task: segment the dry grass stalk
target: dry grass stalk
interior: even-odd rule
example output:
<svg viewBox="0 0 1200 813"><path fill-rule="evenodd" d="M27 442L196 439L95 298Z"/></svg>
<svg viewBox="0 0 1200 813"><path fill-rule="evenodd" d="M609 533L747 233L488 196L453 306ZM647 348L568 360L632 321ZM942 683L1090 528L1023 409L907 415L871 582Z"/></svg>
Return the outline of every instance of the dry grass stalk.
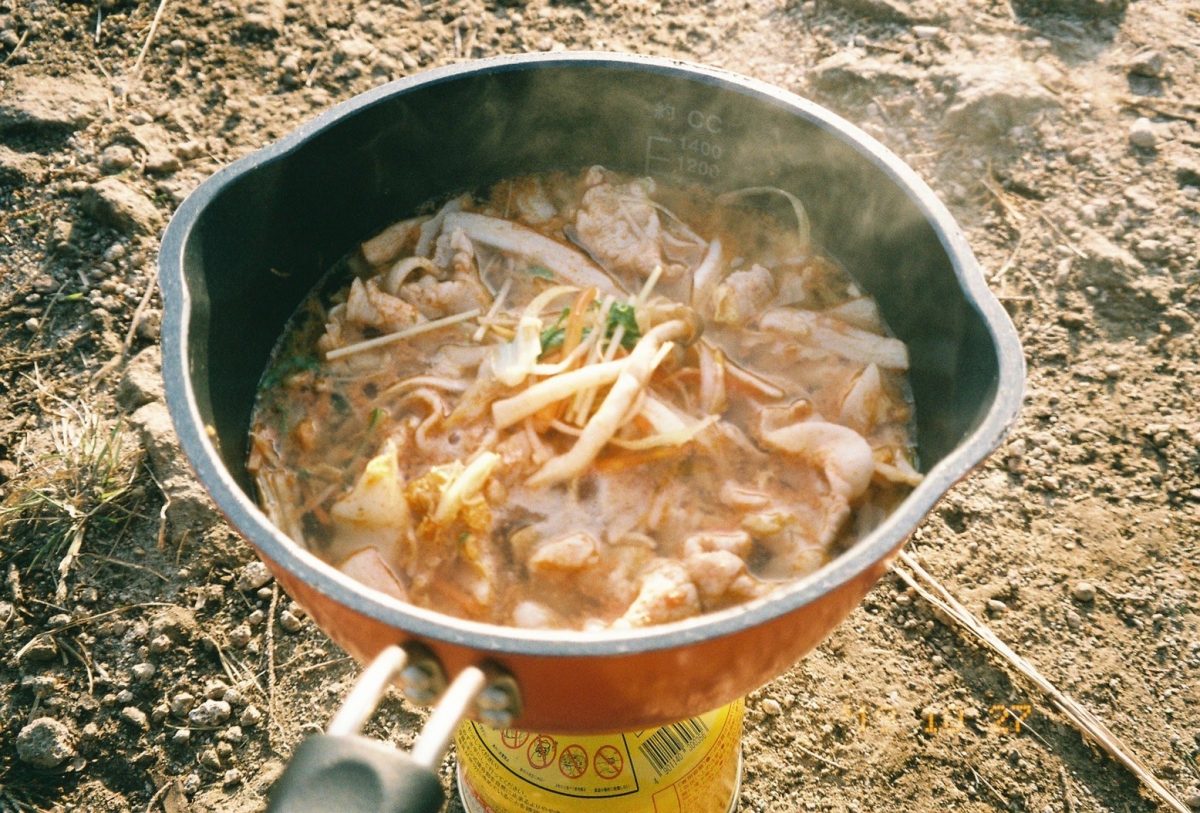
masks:
<svg viewBox="0 0 1200 813"><path fill-rule="evenodd" d="M149 282L132 316L130 324L123 341L121 351L101 367L92 377L92 382L98 382L117 369L127 357L132 347L137 332L138 324L154 293L157 288L157 277L152 277Z"/></svg>
<svg viewBox="0 0 1200 813"><path fill-rule="evenodd" d="M22 476L15 481L0 507L0 535L9 539L16 549L31 551L29 568L58 557L55 600L61 604L67 598L67 580L81 550L89 529L97 523L118 521L136 511L133 483L139 468L141 456L135 445L127 443L123 426L118 422L107 422L87 407L77 408L71 406L68 414L58 419L51 427L50 434L53 451L40 457L21 448L18 455L28 457Z"/></svg>
<svg viewBox="0 0 1200 813"><path fill-rule="evenodd" d="M1046 695L1057 709L1065 715L1075 728L1127 768L1149 790L1176 813L1191 813L1190 809L1156 778L1140 759L1089 710L1057 688L1023 657L1014 651L987 626L956 600L952 594L920 565L912 554L902 550L898 558L909 570L893 565L893 571L924 599L947 615L1015 669Z"/></svg>
<svg viewBox="0 0 1200 813"><path fill-rule="evenodd" d="M139 80L144 60L156 33L163 15L166 5L166 0L160 0L155 14L148 31L146 39L133 68L130 79L125 88L122 95L123 100L127 99L130 91Z"/></svg>
<svg viewBox="0 0 1200 813"><path fill-rule="evenodd" d="M278 608L279 592L278 583L273 583L272 588L272 595L267 618L267 625L264 636L264 646L267 657L267 696L268 742L273 748L277 748L276 735L283 733L276 711L277 698L276 693L277 679L275 665L275 651L274 630Z"/></svg>
<svg viewBox="0 0 1200 813"><path fill-rule="evenodd" d="M13 59L17 53L22 47L30 35L30 30L26 29L22 34L13 49L4 60L3 65L8 65Z"/></svg>

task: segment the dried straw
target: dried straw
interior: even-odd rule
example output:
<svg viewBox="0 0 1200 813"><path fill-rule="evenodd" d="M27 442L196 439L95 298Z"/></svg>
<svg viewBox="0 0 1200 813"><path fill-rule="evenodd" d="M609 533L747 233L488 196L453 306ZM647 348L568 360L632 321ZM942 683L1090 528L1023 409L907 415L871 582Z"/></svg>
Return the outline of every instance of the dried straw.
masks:
<svg viewBox="0 0 1200 813"><path fill-rule="evenodd" d="M957 601L947 589L924 569L910 553L902 551L898 558L909 570L893 565L893 572L924 599L942 611L996 654L1006 661L1047 696L1055 707L1066 716L1076 729L1128 769L1149 790L1176 813L1191 813L1190 809L1156 778L1148 767L1089 710L1057 688L1023 657L1015 652L988 627Z"/></svg>

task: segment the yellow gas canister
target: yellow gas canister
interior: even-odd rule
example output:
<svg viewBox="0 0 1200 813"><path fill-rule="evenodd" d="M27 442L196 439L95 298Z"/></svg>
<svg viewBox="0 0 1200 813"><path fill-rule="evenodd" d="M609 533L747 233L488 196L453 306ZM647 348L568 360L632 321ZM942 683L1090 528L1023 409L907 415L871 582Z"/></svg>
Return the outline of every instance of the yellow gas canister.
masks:
<svg viewBox="0 0 1200 813"><path fill-rule="evenodd" d="M741 738L745 704L740 700L713 711L653 729L600 736L546 735L512 729L496 730L471 721L461 725L456 734L459 792L468 813L732 813L736 807L741 774Z"/></svg>

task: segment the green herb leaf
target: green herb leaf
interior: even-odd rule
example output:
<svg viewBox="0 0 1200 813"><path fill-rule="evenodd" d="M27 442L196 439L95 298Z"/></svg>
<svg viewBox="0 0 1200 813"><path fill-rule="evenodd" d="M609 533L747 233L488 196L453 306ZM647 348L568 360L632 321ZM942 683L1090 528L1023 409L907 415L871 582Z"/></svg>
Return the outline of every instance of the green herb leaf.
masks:
<svg viewBox="0 0 1200 813"><path fill-rule="evenodd" d="M371 412L369 416L368 426L368 430L373 430L384 418L387 413L382 408L376 407Z"/></svg>
<svg viewBox="0 0 1200 813"><path fill-rule="evenodd" d="M570 312L570 308L564 308L554 325L542 331L539 337L541 348L541 356L557 348L562 346L565 336L565 329L562 325Z"/></svg>
<svg viewBox="0 0 1200 813"><path fill-rule="evenodd" d="M565 328L559 327L552 327L543 331L539 337L543 355L562 346L565 336Z"/></svg>
<svg viewBox="0 0 1200 813"><path fill-rule="evenodd" d="M641 337L639 328L636 320L635 309L633 305L622 303L616 303L611 308L608 315L605 332L605 338L611 338L619 325L625 327L621 342L622 346L630 351Z"/></svg>
<svg viewBox="0 0 1200 813"><path fill-rule="evenodd" d="M526 272L532 276L547 280L554 280L554 274L547 268L540 266L531 266Z"/></svg>

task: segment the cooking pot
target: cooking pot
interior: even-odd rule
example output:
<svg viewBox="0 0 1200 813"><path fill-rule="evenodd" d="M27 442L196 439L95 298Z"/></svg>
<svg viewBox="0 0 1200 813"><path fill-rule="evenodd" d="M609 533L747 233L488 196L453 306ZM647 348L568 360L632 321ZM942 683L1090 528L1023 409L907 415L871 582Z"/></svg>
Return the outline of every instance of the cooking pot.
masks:
<svg viewBox="0 0 1200 813"><path fill-rule="evenodd" d="M520 728L551 732L597 733L645 728L720 706L768 682L812 649L857 605L938 498L996 447L1019 413L1024 375L1023 357L1013 325L987 287L962 232L931 190L894 154L837 115L776 87L718 70L674 61L616 54L548 54L496 58L424 72L355 97L209 178L179 208L165 233L159 263L165 310L163 345L167 400L184 452L219 508L254 547L282 586L338 644L364 663L396 644L418 644L427 664L453 675L481 665L512 677L522 702L507 721ZM891 329L909 346L920 467L926 477L879 527L819 571L750 604L654 628L592 633L524 630L467 621L403 603L357 583L281 534L257 506L246 466L247 434L257 384L289 316L332 264L370 236L425 204L511 176L595 164L676 184L698 183L719 192L752 186L776 186L798 195L809 211L814 241L842 263L877 301Z"/></svg>

